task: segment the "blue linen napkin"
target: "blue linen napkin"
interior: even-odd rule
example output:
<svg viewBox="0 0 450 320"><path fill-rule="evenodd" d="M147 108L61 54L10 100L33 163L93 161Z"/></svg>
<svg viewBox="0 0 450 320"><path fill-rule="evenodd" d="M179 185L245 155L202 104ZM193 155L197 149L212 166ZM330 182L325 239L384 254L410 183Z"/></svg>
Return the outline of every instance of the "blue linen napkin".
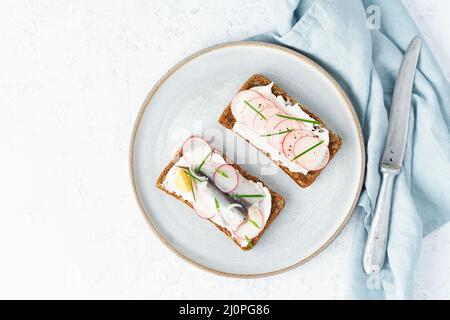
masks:
<svg viewBox="0 0 450 320"><path fill-rule="evenodd" d="M438 228L450 220L450 120L450 86L440 69L428 46L424 44L422 50L414 83L408 141L403 169L395 182L386 263L379 278L368 279L362 269L362 255L380 183L379 163L384 147L388 123L388 117L394 85L403 55L409 43L419 32L400 0L291 0L277 1L273 0L273 11L277 32L258 36L251 40L266 41L287 46L308 56L326 68L337 80L347 93L357 112L364 134L367 156L367 169L363 191L353 218L358 220L358 228L354 238L350 290L343 298L372 299L409 299L414 297L414 274L423 236Z"/></svg>

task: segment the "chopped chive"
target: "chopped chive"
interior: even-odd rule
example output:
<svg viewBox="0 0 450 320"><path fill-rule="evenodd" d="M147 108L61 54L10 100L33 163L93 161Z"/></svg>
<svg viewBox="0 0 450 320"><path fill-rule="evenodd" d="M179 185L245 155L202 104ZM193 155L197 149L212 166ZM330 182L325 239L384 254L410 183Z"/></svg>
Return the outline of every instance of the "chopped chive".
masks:
<svg viewBox="0 0 450 320"><path fill-rule="evenodd" d="M218 212L219 210L220 212L220 206L218 201L217 198L214 197L215 205L215 206Z"/></svg>
<svg viewBox="0 0 450 320"><path fill-rule="evenodd" d="M216 169L216 172L220 174L222 176L226 178L229 178L229 175L225 172L219 169Z"/></svg>
<svg viewBox="0 0 450 320"><path fill-rule="evenodd" d="M291 132L292 131L294 130L292 129L288 129L284 131L283 131L270 134L262 135L259 136L262 137L268 137L272 136L279 135Z"/></svg>
<svg viewBox="0 0 450 320"><path fill-rule="evenodd" d="M254 220L250 219L248 219L250 223L251 223L256 227L259 229L261 229L261 228Z"/></svg>
<svg viewBox="0 0 450 320"><path fill-rule="evenodd" d="M253 246L253 244L250 238L246 235L245 234L245 238L248 244L248 247L249 245L251 249Z"/></svg>
<svg viewBox="0 0 450 320"><path fill-rule="evenodd" d="M265 120L267 120L265 116L258 110L254 107L246 100L244 100L244 103L247 105L260 116Z"/></svg>
<svg viewBox="0 0 450 320"><path fill-rule="evenodd" d="M233 194L231 195L230 196L230 197L235 198L263 198L264 196L265 195L253 194L247 194L249 195L241 194L242 195L237 194Z"/></svg>
<svg viewBox="0 0 450 320"><path fill-rule="evenodd" d="M207 159L212 153L212 151L210 151L207 155L202 161L195 171L197 173L199 173L201 169L205 163Z"/></svg>
<svg viewBox="0 0 450 320"><path fill-rule="evenodd" d="M195 176L187 170L186 169L184 170L187 175L191 178L197 181L198 182L203 182L202 180Z"/></svg>
<svg viewBox="0 0 450 320"><path fill-rule="evenodd" d="M291 116L280 114L276 114L278 117L288 119L304 122L315 124L321 124L317 121L308 119L299 118Z"/></svg>
<svg viewBox="0 0 450 320"><path fill-rule="evenodd" d="M291 162L294 161L310 151L322 144L324 141L323 139L322 141L313 146L306 150L301 153L293 158L291 161Z"/></svg>
<svg viewBox="0 0 450 320"><path fill-rule="evenodd" d="M196 202L196 198L194 190L193 185L192 175L189 175L190 186L192 193L194 201L195 202Z"/></svg>

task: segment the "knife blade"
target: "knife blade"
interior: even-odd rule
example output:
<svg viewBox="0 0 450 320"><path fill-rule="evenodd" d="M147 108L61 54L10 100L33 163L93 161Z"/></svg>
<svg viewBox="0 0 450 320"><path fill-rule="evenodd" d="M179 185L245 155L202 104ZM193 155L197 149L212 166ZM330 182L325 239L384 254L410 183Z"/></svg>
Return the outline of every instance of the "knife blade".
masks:
<svg viewBox="0 0 450 320"><path fill-rule="evenodd" d="M398 76L396 80L391 107L386 143L383 156L382 155L381 164L396 166L401 168L406 147L411 105L412 88L421 47L421 39L417 36L411 42L401 64Z"/></svg>
<svg viewBox="0 0 450 320"><path fill-rule="evenodd" d="M393 186L396 176L400 173L404 157L406 147L410 113L412 92L414 79L422 42L419 37L415 37L411 42L403 58L395 84L389 119L388 129L385 148L380 163L380 170L382 174L382 180L381 185L375 205L372 222L363 256L363 268L367 274L372 275L379 273L384 265L388 236L388 232Z"/></svg>

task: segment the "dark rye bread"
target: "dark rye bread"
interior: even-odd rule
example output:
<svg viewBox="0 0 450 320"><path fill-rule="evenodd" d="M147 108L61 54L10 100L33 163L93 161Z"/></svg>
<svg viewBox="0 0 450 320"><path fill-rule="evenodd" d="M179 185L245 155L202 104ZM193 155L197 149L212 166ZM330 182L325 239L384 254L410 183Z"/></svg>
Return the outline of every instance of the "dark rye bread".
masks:
<svg viewBox="0 0 450 320"><path fill-rule="evenodd" d="M248 173L238 165L231 163L227 160L223 154L222 155L226 160L226 162L230 164L245 178L252 181L257 182L261 182L264 186L268 188L271 196L272 205L270 215L266 224L263 229L258 235L258 236L252 239L252 243L246 246L247 247L242 247L236 239L232 237L231 232L227 229L217 224L210 220L209 221L236 243L242 250L248 250L252 249L269 226L276 218L284 207L285 203L284 199L281 195L276 192L272 190L261 181L257 178L253 176ZM156 183L156 187L179 200L184 202L187 205L193 209L193 206L190 202L183 199L175 193L168 190L164 187L163 183L169 171L183 154L181 147L175 157L163 170L158 178ZM219 152L218 149L214 151Z"/></svg>
<svg viewBox="0 0 450 320"><path fill-rule="evenodd" d="M278 163L275 163L285 172L299 185L304 188L310 186L320 174L322 170L312 171L309 172L305 175L301 173L292 172L286 167ZM321 119L299 103L303 111L309 115L314 119L324 125L329 131L330 143L329 141L330 161L335 156L342 145L342 139L337 135L327 128L323 121ZM250 89L256 86L264 86L270 84L272 81L262 75L253 75L241 87L238 92ZM232 130L236 120L233 115L231 109L231 102L230 102L219 118L219 123L226 128ZM272 93L277 96L280 95L292 105L299 102L296 99L289 95L280 87L275 83L272 88ZM272 159L269 153L264 153L271 159ZM251 141L245 140L253 145Z"/></svg>

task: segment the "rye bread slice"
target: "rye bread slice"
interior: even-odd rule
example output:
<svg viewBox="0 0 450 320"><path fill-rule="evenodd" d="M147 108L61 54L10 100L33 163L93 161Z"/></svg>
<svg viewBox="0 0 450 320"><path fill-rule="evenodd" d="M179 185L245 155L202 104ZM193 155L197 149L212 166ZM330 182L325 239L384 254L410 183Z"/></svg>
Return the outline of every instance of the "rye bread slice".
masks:
<svg viewBox="0 0 450 320"><path fill-rule="evenodd" d="M277 165L293 179L300 187L305 188L311 185L326 167L320 170L308 172L306 175L290 171L287 167L280 164L274 161ZM328 146L330 154L330 161L338 152L342 145L342 140L339 136L328 129L322 120L301 104L300 105L303 111L322 124L329 132L330 141ZM270 84L272 81L262 75L253 75L242 85L238 92L246 90L256 86L264 86ZM231 109L231 101L221 115L218 121L221 125L228 129L232 130L236 120L233 115ZM277 96L280 95L291 104L298 103L298 101L287 93L275 83L272 88L272 93ZM261 150L264 153L271 159L272 159L270 154ZM244 138L249 143L254 146L252 142Z"/></svg>
<svg viewBox="0 0 450 320"><path fill-rule="evenodd" d="M208 220L237 244L239 248L246 251L252 249L260 239L262 235L279 214L285 205L285 200L281 195L271 189L260 180L247 172L238 165L229 161L222 153L215 149L215 151L221 154L225 159L227 163L231 165L246 179L256 182L261 182L269 191L271 195L271 199L272 203L270 215L265 226L257 236L251 240L252 243L243 248L239 243L237 239L233 238L230 231L210 220ZM189 201L185 200L177 194L166 189L163 183L169 171L183 154L182 147L177 152L175 156L163 170L156 182L156 187L168 194L183 202L193 209L193 205Z"/></svg>

